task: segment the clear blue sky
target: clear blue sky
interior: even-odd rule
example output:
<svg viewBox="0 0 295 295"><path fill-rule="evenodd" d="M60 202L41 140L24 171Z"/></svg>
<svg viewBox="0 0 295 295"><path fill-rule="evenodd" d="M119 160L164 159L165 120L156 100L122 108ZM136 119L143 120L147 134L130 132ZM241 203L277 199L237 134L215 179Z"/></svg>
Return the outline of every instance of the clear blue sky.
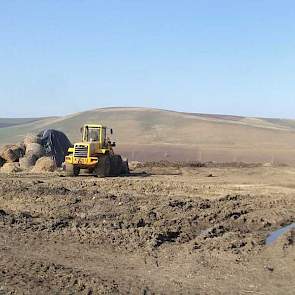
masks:
<svg viewBox="0 0 295 295"><path fill-rule="evenodd" d="M2 0L0 6L0 117L59 115L106 106L143 106L177 110L181 111L295 118L295 2L280 0L181 0L92 0Z"/></svg>

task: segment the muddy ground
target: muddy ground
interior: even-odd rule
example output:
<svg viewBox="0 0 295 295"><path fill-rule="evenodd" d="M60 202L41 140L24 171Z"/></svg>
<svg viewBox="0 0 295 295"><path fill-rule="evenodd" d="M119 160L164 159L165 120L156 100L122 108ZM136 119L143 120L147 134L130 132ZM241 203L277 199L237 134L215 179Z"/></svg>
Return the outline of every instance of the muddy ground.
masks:
<svg viewBox="0 0 295 295"><path fill-rule="evenodd" d="M130 177L100 179L89 175L73 178L66 177L60 172L43 175L19 173L14 175L0 175L0 294L217 294L295 294L295 232L290 230L271 245L265 245L265 239L272 231L295 221L295 168L285 167L183 167L154 167L150 165L138 167Z"/></svg>

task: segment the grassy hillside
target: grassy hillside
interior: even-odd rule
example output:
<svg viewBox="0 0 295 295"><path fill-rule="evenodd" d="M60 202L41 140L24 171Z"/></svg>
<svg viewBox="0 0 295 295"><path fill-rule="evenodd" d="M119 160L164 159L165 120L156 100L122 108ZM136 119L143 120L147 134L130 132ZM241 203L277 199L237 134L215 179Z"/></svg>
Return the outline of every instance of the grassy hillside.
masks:
<svg viewBox="0 0 295 295"><path fill-rule="evenodd" d="M80 139L80 127L85 123L102 123L114 129L114 139L118 142L118 149L133 159L201 160L230 161L262 161L266 162L275 161L290 163L295 163L295 121L289 120L254 118L250 118L234 116L214 115L183 113L155 109L133 108L105 108L75 114L59 118L47 118L14 126L0 128L0 144L19 141L26 134L30 132L37 132L46 128L52 128L64 131L73 142Z"/></svg>
<svg viewBox="0 0 295 295"><path fill-rule="evenodd" d="M0 128L8 127L12 126L16 126L33 122L40 120L42 118L0 118Z"/></svg>

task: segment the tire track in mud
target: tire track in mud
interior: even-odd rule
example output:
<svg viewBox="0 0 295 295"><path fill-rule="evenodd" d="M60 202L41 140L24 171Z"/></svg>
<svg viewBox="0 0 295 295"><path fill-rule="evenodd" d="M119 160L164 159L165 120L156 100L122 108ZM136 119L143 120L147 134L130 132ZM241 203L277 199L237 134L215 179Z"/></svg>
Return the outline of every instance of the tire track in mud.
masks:
<svg viewBox="0 0 295 295"><path fill-rule="evenodd" d="M278 224L286 223L294 217L292 211L288 209L283 200L273 202L266 196L238 195L229 195L222 198L210 200L198 197L174 196L157 197L153 194L139 195L135 193L119 192L112 194L91 188L87 190L73 182L71 190L63 185L66 182L48 185L41 182L30 184L20 184L10 188L9 193L6 187L2 188L2 195L6 193L9 203L15 199L24 203L29 199L28 212L6 212L0 216L4 225L22 231L44 233L55 238L70 239L94 245L105 243L132 252L139 248L148 251L152 251L162 246L173 243L182 244L193 244L193 249L211 248L236 252L251 251L260 247L263 243L264 237L270 229ZM239 239L238 243L230 242Z"/></svg>
<svg viewBox="0 0 295 295"><path fill-rule="evenodd" d="M0 247L1 251L5 250L5 255L0 255L1 276L0 283L7 291L17 289L20 293L27 290L27 294L54 293L58 294L63 293L70 294L74 293L91 294L129 294L130 290L136 293L142 293L145 288L145 278L147 267L140 258L129 256L127 257L104 248L90 248L78 243L47 241L40 239L31 240L29 236L25 235L20 238L17 233L1 233ZM121 277L116 276L119 272ZM137 284L141 281L140 285Z"/></svg>
<svg viewBox="0 0 295 295"><path fill-rule="evenodd" d="M212 252L231 261L247 261L252 255L258 255L265 250L264 241L268 233L284 224L294 221L295 215L295 199L291 195L282 197L269 195L233 193L219 197L210 198L200 189L204 184L189 186L182 180L178 183L173 175L170 183L165 184L167 177L159 178L109 179L105 180L86 178L81 180L54 176L46 177L28 177L22 178L7 177L0 180L0 209L1 259L2 272L0 283L7 286L7 290L19 290L29 282L29 286L38 293L38 290L58 292L66 288L87 294L106 293L127 293L131 290L135 293L147 294L158 291L173 290L189 293L189 288L202 288L197 282L190 282L186 273L177 275L178 263L184 255L186 263L190 261L189 257L206 257ZM213 265L205 261L201 268L215 269Z"/></svg>

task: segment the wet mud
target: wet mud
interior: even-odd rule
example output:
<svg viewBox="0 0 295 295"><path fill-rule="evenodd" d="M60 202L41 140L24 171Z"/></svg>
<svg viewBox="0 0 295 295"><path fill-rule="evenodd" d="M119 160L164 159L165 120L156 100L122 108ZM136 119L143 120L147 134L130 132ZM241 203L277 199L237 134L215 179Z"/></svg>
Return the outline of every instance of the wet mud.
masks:
<svg viewBox="0 0 295 295"><path fill-rule="evenodd" d="M131 177L107 178L102 179L87 175L75 178L66 177L61 173L0 175L0 293L7 294L72 294L76 293L89 294L246 294L291 294L294 289L294 231L288 231L279 236L269 247L265 242L271 232L295 221L295 197L292 179L295 175L295 169L284 167L269 168L265 167L174 167L152 166L136 167Z"/></svg>

